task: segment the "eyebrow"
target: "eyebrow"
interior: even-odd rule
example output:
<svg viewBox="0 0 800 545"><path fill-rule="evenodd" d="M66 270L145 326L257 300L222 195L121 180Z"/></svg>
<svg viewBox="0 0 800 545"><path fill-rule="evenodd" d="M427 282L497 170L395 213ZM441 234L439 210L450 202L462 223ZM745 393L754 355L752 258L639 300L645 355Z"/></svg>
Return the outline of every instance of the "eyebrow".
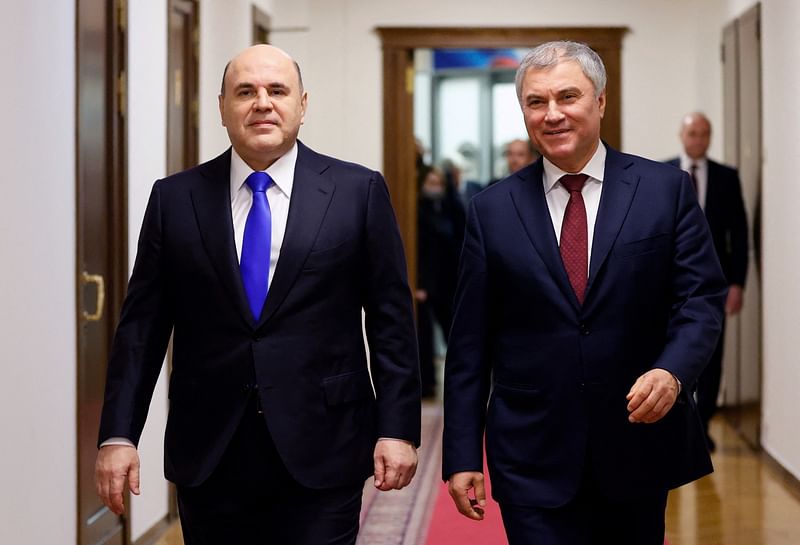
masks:
<svg viewBox="0 0 800 545"><path fill-rule="evenodd" d="M281 89L290 90L289 86L283 83L279 82L273 82L266 85L267 89ZM236 85L235 88L236 92L237 90L254 88L257 86L253 83L249 82L243 82Z"/></svg>
<svg viewBox="0 0 800 545"><path fill-rule="evenodd" d="M583 94L583 91L579 87L575 86L568 86L557 91L556 94L560 96L561 95L572 92L574 93ZM542 99L545 95L534 92L532 92L524 96L526 100L535 99Z"/></svg>

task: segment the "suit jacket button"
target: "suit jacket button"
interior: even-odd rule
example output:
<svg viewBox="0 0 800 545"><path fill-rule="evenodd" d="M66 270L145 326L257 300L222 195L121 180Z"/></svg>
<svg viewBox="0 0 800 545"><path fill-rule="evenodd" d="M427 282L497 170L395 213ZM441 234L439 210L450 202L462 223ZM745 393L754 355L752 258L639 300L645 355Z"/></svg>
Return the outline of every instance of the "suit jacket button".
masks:
<svg viewBox="0 0 800 545"><path fill-rule="evenodd" d="M585 323L581 323L579 327L580 327L580 331L582 335L587 336L591 333L590 332L587 325Z"/></svg>

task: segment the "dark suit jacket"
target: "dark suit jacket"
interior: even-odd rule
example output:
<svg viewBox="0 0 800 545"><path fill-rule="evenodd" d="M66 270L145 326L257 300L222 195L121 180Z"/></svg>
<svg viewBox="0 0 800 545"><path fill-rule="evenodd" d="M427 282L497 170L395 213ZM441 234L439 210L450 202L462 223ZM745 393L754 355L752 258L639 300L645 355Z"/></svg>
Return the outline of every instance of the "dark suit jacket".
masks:
<svg viewBox="0 0 800 545"><path fill-rule="evenodd" d="M143 222L136 261L111 352L99 440L119 435L138 443L170 334L174 330L172 370L169 388L170 407L165 440L165 472L168 479L185 486L200 484L215 468L241 418L254 389L261 398L265 420L281 458L294 478L306 487L321 488L357 483L373 473L372 452L378 436L420 441L419 373L411 300L402 245L384 179L377 172L321 155L300 144L285 237L262 317L255 323L248 308L237 261L230 203L230 150L210 161L155 183ZM374 392L370 380L362 331L362 306L365 312Z"/></svg>
<svg viewBox="0 0 800 545"><path fill-rule="evenodd" d="M737 170L708 159L708 182L705 207L705 213L712 235L714 245L724 273L729 284L745 285L748 265L748 232L746 215L742 196L741 185ZM680 168L680 158L673 158L666 163Z"/></svg>
<svg viewBox="0 0 800 545"><path fill-rule="evenodd" d="M457 471L481 471L484 429L493 494L502 503L548 507L561 506L574 497L587 470L606 496L630 499L640 494L672 488L711 472L711 464L690 388L709 359L720 332L726 286L687 174L665 165L609 149L594 235L587 292L583 306L579 305L565 273L544 194L542 159L475 196L469 210L457 292L455 314L446 361L443 471L445 478ZM671 411L656 424L629 424L626 395L638 377L654 367L672 372L685 387Z"/></svg>

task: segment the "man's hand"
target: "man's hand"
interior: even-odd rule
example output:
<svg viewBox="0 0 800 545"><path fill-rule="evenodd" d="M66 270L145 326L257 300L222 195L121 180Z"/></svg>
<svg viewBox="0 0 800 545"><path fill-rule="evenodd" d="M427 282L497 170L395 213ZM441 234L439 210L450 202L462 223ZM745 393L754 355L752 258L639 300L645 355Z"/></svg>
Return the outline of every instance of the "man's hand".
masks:
<svg viewBox="0 0 800 545"><path fill-rule="evenodd" d="M629 402L627 408L630 413L629 421L633 423L652 423L656 422L665 416L675 403L679 390L678 381L671 373L663 369L653 369L640 376L626 397Z"/></svg>
<svg viewBox="0 0 800 545"><path fill-rule="evenodd" d="M484 475L480 472L458 472L450 476L448 483L448 490L459 512L463 515L474 520L483 520L484 516L484 509L486 505L486 498L484 482ZM469 490L474 489L474 499L469 497Z"/></svg>
<svg viewBox="0 0 800 545"><path fill-rule="evenodd" d="M727 315L736 315L741 311L743 304L743 287L739 285L733 284L729 286L725 309Z"/></svg>
<svg viewBox="0 0 800 545"><path fill-rule="evenodd" d="M108 508L118 516L124 512L123 497L126 481L132 492L136 495L140 495L140 463L137 450L134 446L112 445L99 448L95 469L95 482L97 494Z"/></svg>
<svg viewBox="0 0 800 545"><path fill-rule="evenodd" d="M418 461L416 449L411 443L396 439L380 439L376 444L374 452L374 486L380 490L385 491L396 489L401 489L410 483L416 471Z"/></svg>

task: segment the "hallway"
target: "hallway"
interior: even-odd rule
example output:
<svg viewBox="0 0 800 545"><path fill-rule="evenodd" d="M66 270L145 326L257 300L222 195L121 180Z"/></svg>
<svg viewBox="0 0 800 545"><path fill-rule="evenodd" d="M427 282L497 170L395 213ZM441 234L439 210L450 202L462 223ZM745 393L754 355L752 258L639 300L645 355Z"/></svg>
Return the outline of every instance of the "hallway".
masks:
<svg viewBox="0 0 800 545"><path fill-rule="evenodd" d="M717 440L718 450L713 456L716 472L710 476L673 492L670 496L667 512L667 537L670 545L796 545L800 540L800 491L794 491L785 485L780 476L759 454L753 452L727 423L719 419L712 424L712 433ZM361 529L358 545L502 545L498 543L485 543L477 540L468 542L458 539L433 543L426 541L428 525L438 522L429 520L439 491L441 406L430 402L423 407L423 447L420 451L420 468L412 485L400 492L377 494L369 482L365 487ZM157 545L182 545L179 526L175 525ZM466 519L459 519L474 534L482 528L474 528L475 523ZM490 511L484 523L490 524L500 513ZM455 537L459 528L449 528Z"/></svg>

